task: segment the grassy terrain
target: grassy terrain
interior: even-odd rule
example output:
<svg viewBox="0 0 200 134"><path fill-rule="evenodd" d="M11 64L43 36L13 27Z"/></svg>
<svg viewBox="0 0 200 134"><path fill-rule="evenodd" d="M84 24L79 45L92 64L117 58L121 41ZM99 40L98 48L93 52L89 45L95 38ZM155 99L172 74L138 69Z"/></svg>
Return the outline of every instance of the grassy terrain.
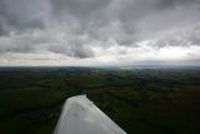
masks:
<svg viewBox="0 0 200 134"><path fill-rule="evenodd" d="M157 68L151 69L118 69L114 68L110 69L84 68L48 68L0 68L0 133L11 134L48 134L52 133L55 127L64 102L68 97L78 94L86 93L89 98L101 109L108 115L129 134L141 134L145 133L152 134L200 134L200 114L200 68L181 68L161 69Z"/></svg>

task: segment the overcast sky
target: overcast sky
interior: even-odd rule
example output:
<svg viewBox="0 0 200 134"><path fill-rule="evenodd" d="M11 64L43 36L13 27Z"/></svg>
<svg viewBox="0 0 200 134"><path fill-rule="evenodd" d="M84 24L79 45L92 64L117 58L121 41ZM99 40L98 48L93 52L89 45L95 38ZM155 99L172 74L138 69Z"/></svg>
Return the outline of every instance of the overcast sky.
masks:
<svg viewBox="0 0 200 134"><path fill-rule="evenodd" d="M98 65L149 65L170 64L183 65L200 64L200 0L0 0L0 66L15 65L31 65L35 66L44 65L94 66Z"/></svg>

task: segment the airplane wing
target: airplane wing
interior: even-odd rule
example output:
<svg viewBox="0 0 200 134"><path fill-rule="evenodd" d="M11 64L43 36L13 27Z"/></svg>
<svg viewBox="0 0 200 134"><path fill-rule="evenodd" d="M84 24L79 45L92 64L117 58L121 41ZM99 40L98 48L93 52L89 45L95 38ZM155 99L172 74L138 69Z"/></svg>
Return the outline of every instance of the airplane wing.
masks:
<svg viewBox="0 0 200 134"><path fill-rule="evenodd" d="M64 107L56 128L54 134L126 134L126 132L124 131L116 124L106 115L92 102L85 96L87 95L78 95L80 96L75 96L68 99L65 103Z"/></svg>

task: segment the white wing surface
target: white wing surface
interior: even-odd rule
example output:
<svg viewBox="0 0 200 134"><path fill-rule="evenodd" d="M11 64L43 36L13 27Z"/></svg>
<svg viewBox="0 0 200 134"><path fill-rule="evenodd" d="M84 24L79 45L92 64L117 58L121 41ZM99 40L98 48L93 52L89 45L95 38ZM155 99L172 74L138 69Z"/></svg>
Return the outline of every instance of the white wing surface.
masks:
<svg viewBox="0 0 200 134"><path fill-rule="evenodd" d="M75 96L70 98L66 101L61 115L56 128L54 134L126 134L126 133L106 115L96 106L84 95L78 95L80 96Z"/></svg>

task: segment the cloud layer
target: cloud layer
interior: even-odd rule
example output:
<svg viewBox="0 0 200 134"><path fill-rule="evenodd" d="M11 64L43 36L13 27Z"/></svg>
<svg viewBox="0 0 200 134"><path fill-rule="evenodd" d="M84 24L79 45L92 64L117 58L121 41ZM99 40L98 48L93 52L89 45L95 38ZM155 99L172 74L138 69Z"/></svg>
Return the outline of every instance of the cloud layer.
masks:
<svg viewBox="0 0 200 134"><path fill-rule="evenodd" d="M33 0L0 0L0 65L78 65L127 65L144 64L144 65L165 63L172 64L200 64L200 58L200 0Z"/></svg>

